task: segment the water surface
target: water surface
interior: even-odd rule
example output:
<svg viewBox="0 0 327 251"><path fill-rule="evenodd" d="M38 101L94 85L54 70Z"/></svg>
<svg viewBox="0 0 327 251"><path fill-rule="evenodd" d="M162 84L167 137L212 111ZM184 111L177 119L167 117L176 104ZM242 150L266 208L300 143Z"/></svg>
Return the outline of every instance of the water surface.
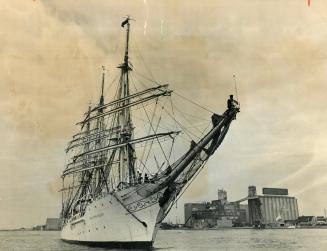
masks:
<svg viewBox="0 0 327 251"><path fill-rule="evenodd" d="M159 230L154 247L154 251L184 251L231 250L320 250L327 250L327 229L267 229L263 230L245 229L223 229L219 230ZM93 251L116 250L118 249L95 248L79 245L63 243L59 237L60 232L32 231L0 231L0 251L59 251Z"/></svg>

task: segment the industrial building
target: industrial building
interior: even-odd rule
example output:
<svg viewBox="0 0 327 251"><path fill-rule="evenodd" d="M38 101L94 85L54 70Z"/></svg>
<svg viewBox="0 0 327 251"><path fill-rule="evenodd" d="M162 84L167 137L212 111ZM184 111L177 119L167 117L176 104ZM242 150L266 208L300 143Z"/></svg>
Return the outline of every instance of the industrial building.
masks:
<svg viewBox="0 0 327 251"><path fill-rule="evenodd" d="M185 203L184 206L184 215L185 223L184 225L188 227L195 227L193 226L197 223L193 221L197 218L197 214L199 214L199 212L202 212L206 210L207 204L208 203L204 202L202 203Z"/></svg>
<svg viewBox="0 0 327 251"><path fill-rule="evenodd" d="M280 188L262 188L262 195L258 195L255 186L248 186L248 196L232 203L227 200L227 192L222 189L218 189L218 199L210 202L194 203L188 203L184 204L185 227L200 228L243 226L270 227L278 227L297 224L297 220L299 216L297 200L295 197L289 196L288 189ZM248 202L248 205L242 205L241 202Z"/></svg>
<svg viewBox="0 0 327 251"><path fill-rule="evenodd" d="M227 192L222 189L218 189L218 200L214 200L210 202L194 203L188 203L184 204L184 210L185 226L193 228L212 228L239 226L247 225L249 221L248 209L247 205L242 205L236 202L228 202L227 197Z"/></svg>
<svg viewBox="0 0 327 251"><path fill-rule="evenodd" d="M299 216L297 200L296 198L288 195L288 189L276 188L263 188L262 195L257 195L256 188L255 186L249 186L248 191L248 198L247 196L249 211L249 217L251 225L260 226L269 226L273 227L278 226L292 225L296 224L296 222Z"/></svg>
<svg viewBox="0 0 327 251"><path fill-rule="evenodd" d="M60 230L61 228L61 223L59 218L48 218L47 217L45 226L44 230L49 230L47 231L54 230Z"/></svg>

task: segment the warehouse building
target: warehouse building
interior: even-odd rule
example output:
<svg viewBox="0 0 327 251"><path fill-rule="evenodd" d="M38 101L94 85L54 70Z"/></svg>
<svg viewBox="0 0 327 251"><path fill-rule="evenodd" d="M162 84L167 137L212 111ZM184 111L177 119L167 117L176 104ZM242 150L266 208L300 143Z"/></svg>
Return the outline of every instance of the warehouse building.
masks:
<svg viewBox="0 0 327 251"><path fill-rule="evenodd" d="M195 223L196 224L195 220L197 213L198 215L200 211L201 212L205 211L207 206L205 201L201 203L185 203L184 206L184 212L185 226L190 227L194 227Z"/></svg>
<svg viewBox="0 0 327 251"><path fill-rule="evenodd" d="M224 227L241 226L248 225L249 219L248 209L247 205L242 205L236 202L229 202L227 199L227 192L222 189L218 189L218 200L214 200L210 202L192 203L188 203L184 204L184 212L185 226L193 228L209 228L216 227L214 228Z"/></svg>
<svg viewBox="0 0 327 251"><path fill-rule="evenodd" d="M294 225L299 216L297 200L296 198L288 195L288 189L278 188L263 188L262 195L257 195L255 186L249 186L248 194L249 216L251 225L277 226Z"/></svg>
<svg viewBox="0 0 327 251"><path fill-rule="evenodd" d="M44 229L48 231L54 230L57 231L61 229L61 223L59 218L47 218L46 221L45 227Z"/></svg>

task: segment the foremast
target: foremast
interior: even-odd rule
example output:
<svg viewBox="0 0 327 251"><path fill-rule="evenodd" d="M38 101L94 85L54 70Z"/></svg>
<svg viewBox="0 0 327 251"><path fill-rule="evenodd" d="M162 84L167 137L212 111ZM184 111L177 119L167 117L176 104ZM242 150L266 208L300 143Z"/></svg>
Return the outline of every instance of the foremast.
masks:
<svg viewBox="0 0 327 251"><path fill-rule="evenodd" d="M130 22L130 18L128 17L122 22L121 26L126 28L126 36L125 47L124 60L122 64L117 67L121 69L119 84L118 98L124 101L120 104L122 108L118 116L117 125L121 130L119 139L119 143L124 144L121 148L119 152L119 160L120 158L119 167L119 172L120 182L125 181L124 177L128 177L127 183L131 184L135 184L135 171L134 167L135 161L135 151L133 146L125 143L130 142L133 138L133 126L131 117L130 106L130 99L126 98L130 96L129 77L129 73L132 69L129 65L129 44Z"/></svg>

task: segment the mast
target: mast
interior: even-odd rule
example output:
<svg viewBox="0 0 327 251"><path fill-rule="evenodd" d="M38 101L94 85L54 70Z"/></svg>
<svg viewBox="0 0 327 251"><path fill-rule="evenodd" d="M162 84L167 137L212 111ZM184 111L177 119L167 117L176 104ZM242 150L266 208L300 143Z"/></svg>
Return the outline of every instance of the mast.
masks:
<svg viewBox="0 0 327 251"><path fill-rule="evenodd" d="M100 149L105 146L105 127L104 118L105 117L101 116L97 119L97 123L98 133L96 136L95 147L96 149ZM96 170L95 174L96 176L94 180L94 188L93 193L96 193L101 192L102 188L101 185L104 181L106 184L106 177L103 176L103 169L99 168L101 169ZM99 103L98 108L98 115L99 115L103 114L103 110L102 106L104 105L104 99L103 92L104 94L105 73L105 68L106 67L102 66L102 73L101 90L101 94ZM102 152L97 156L97 163L94 165L98 165L103 166L106 160L106 154Z"/></svg>
<svg viewBox="0 0 327 251"><path fill-rule="evenodd" d="M129 65L129 55L128 57L129 50L129 46L130 18L128 17L122 22L121 26L124 28L126 25L126 37L124 58L124 62L117 67L121 69L121 73L119 87L119 98L124 100L121 104L122 109L118 117L118 125L121 126L120 143L125 143L129 141L133 138L133 129L130 111L130 105L129 107L130 100L125 98L130 95L129 80L129 73L132 69ZM128 144L120 148L120 153L119 176L120 182L126 182L130 184L133 184L135 180L135 172L134 167L135 157L135 151L132 145Z"/></svg>
<svg viewBox="0 0 327 251"><path fill-rule="evenodd" d="M104 104L104 97L103 95L104 89L105 73L105 68L106 67L102 66L102 79L101 94L99 103L99 107L102 107Z"/></svg>

